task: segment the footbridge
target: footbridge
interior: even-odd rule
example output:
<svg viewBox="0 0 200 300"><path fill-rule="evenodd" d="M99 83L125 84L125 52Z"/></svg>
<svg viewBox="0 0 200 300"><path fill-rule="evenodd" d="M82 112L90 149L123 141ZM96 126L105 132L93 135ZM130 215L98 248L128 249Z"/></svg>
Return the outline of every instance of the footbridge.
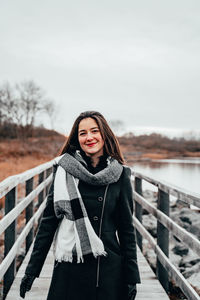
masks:
<svg viewBox="0 0 200 300"><path fill-rule="evenodd" d="M169 299L170 295L169 285L172 283L178 286L184 297L180 299L200 300L200 298L196 291L183 276L175 265L173 265L169 258L169 239L170 233L185 244L192 250L200 256L200 243L198 239L175 222L170 217L170 195L174 196L178 199L190 205L200 208L200 195L190 193L171 184L159 181L139 173L132 171L133 185L133 194L135 209L133 218L136 230L138 249L138 263L141 275L141 284L138 285L138 293L136 299L140 300L151 299L157 300L162 299ZM1 252L0 277L0 299L12 300L21 299L19 295L19 286L25 270L32 249L35 233L45 206L49 186L52 180L52 172L53 160L17 175L11 176L0 183L0 199L4 204L1 210L0 223ZM50 283L53 266L53 255L51 249L47 257L40 276L34 282L31 291L26 294L26 299L45 300ZM142 223L142 216L144 210L153 215L157 220L157 240L150 234ZM157 187L157 201L156 206L143 197L142 184L143 181L147 181ZM153 272L143 254L144 240L154 250L157 260L155 272ZM25 257L22 263L20 264L23 257Z"/></svg>

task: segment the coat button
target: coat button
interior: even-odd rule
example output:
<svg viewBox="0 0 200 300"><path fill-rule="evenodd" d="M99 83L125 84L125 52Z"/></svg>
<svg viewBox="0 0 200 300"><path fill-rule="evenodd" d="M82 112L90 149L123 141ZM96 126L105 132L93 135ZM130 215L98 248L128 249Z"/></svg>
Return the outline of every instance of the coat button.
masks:
<svg viewBox="0 0 200 300"><path fill-rule="evenodd" d="M94 216L93 219L95 221L99 220L98 219L98 216Z"/></svg>
<svg viewBox="0 0 200 300"><path fill-rule="evenodd" d="M101 201L99 202L103 201L103 197L98 197L98 201Z"/></svg>

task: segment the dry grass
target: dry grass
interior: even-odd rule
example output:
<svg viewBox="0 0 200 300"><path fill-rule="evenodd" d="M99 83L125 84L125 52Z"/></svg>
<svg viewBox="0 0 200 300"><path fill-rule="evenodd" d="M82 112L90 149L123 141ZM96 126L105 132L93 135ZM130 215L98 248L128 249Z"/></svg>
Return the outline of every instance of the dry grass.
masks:
<svg viewBox="0 0 200 300"><path fill-rule="evenodd" d="M35 167L40 164L44 163L50 160L57 155L60 148L63 143L65 138L62 136L57 136L53 137L31 138L26 141L27 142L22 142L18 140L9 140L0 142L0 171L1 169L0 177L0 181L1 181L9 176L17 174L29 169Z"/></svg>
<svg viewBox="0 0 200 300"><path fill-rule="evenodd" d="M37 158L30 156L24 156L26 157L21 157L17 158L11 157L6 160L7 161L0 162L0 169L2 170L0 174L0 182L9 176L17 174L27 170L31 168L35 167L40 164L44 163L50 159L41 158Z"/></svg>

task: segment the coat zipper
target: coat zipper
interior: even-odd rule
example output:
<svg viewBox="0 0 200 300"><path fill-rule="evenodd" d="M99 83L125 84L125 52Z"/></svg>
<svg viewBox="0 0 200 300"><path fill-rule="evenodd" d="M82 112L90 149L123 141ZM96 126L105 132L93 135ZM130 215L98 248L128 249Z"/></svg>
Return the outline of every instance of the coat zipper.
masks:
<svg viewBox="0 0 200 300"><path fill-rule="evenodd" d="M99 233L99 238L101 238L101 234L102 224L104 209L105 205L105 201L109 185L109 183L106 187L104 195L103 204L102 209L100 222ZM97 263L97 276L96 287L99 287L99 276L100 260L100 256L98 256L97 259L98 260Z"/></svg>

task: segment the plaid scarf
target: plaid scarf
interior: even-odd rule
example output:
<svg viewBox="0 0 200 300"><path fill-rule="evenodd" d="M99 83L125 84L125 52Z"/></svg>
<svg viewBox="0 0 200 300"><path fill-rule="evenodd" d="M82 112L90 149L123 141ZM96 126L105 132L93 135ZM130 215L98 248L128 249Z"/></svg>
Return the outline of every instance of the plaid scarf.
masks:
<svg viewBox="0 0 200 300"><path fill-rule="evenodd" d="M123 169L122 165L118 163L118 161L112 158L108 157L108 166L104 169L96 174L91 174L82 164L86 164L79 152L76 152L74 157L67 153L56 160L58 165L55 177L54 186L54 208L57 218L61 219L54 241L54 251L55 259L60 262L63 261L72 262L73 256L77 256L77 263L84 262L84 255L92 253L95 258L102 255L106 256L106 252L102 241L96 234L91 224L78 187L79 179L93 185L106 185L118 181Z"/></svg>

